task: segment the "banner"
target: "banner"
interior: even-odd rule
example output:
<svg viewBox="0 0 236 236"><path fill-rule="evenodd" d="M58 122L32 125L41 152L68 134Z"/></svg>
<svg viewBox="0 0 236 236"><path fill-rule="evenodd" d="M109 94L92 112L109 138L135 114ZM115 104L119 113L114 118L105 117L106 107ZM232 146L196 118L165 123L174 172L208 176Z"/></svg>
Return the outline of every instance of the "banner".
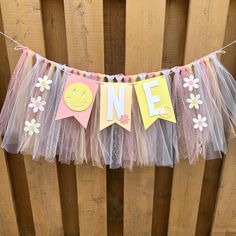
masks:
<svg viewBox="0 0 236 236"><path fill-rule="evenodd" d="M91 112L97 91L98 87L98 82L84 77L76 75L69 75L65 85L63 94L61 98L56 117L56 121L57 120L73 116L81 123L84 128L86 128L88 123Z"/></svg>
<svg viewBox="0 0 236 236"><path fill-rule="evenodd" d="M116 123L127 130L130 131L131 127L131 113L132 89L132 85L124 83L102 83L101 85L100 96L100 130L101 130L113 124L114 123Z"/></svg>
<svg viewBox="0 0 236 236"><path fill-rule="evenodd" d="M138 82L134 85L143 121L145 129L149 127L159 118L170 121L176 123L175 115L173 109L169 92L165 77L163 76L159 76L147 80L143 80Z"/></svg>
<svg viewBox="0 0 236 236"><path fill-rule="evenodd" d="M180 154L184 151L190 164L195 164L201 154L204 159L211 159L212 155L203 155L211 153L217 158L221 158L226 146L221 144L225 142L228 133L232 133L233 129L236 124L236 106L235 102L236 92L236 82L222 64L218 57L222 50L215 51L189 64L157 72L142 73L134 75L109 75L83 71L53 62L32 51L26 47L22 47L23 51L14 71L0 116L0 133L3 138L2 147L9 153L29 153L34 160L38 160L43 154L46 160L50 162L57 160L62 163L68 163L80 164L88 161L87 152L92 165L100 167L108 165L112 168L126 167L132 170L134 166L172 166L181 158ZM120 125L118 131L114 126L103 132L98 131L114 123ZM178 125L168 123L175 122L175 116L171 102L174 100ZM132 103L132 90L134 85L137 96ZM90 121L91 126L85 131L90 115L95 115ZM221 85L221 81L225 81L225 90L218 89ZM54 121L58 119L63 119L63 126ZM40 58L36 63L31 63L33 57ZM98 85L101 89L101 96L97 97ZM77 124L73 117L77 119L82 125ZM134 129L129 128L132 120ZM221 101L212 98L212 94ZM148 131L144 132L143 124ZM71 75L64 72L70 70ZM131 130L131 134L123 129ZM24 67L25 73L20 73ZM213 142L217 145L207 145ZM207 149L202 153L202 147ZM140 123L141 116L144 121ZM206 70L212 72L206 74ZM162 73L166 76L158 76ZM135 106L139 106L138 111ZM163 119L160 124L159 119Z"/></svg>

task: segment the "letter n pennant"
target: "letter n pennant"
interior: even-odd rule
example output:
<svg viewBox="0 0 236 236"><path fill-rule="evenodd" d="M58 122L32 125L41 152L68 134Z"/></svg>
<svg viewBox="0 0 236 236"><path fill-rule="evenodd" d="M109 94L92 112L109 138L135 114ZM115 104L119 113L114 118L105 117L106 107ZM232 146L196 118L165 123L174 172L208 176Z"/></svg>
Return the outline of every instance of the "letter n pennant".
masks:
<svg viewBox="0 0 236 236"><path fill-rule="evenodd" d="M145 129L149 127L159 118L170 121L176 123L175 116L166 80L164 76L159 76L149 79L140 81L135 84L135 89L143 121Z"/></svg>
<svg viewBox="0 0 236 236"><path fill-rule="evenodd" d="M124 83L103 83L101 84L100 97L100 130L101 130L113 124L114 123L116 123L127 130L130 131L131 127L131 113L132 89L132 85Z"/></svg>

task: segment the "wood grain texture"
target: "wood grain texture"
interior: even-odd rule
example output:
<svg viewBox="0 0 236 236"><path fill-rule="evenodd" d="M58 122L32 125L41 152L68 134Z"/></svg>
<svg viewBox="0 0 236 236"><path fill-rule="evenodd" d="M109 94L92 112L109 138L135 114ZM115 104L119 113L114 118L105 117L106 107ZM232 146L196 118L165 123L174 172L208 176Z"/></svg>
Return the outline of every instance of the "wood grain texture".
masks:
<svg viewBox="0 0 236 236"><path fill-rule="evenodd" d="M190 166L187 160L181 160L181 162L174 166L174 170L172 186L172 191L170 209L169 220L168 235L179 235L183 236L194 235L197 220L198 206L200 198L201 186L203 176L204 166L204 161L200 159L195 166Z"/></svg>
<svg viewBox="0 0 236 236"><path fill-rule="evenodd" d="M7 161L7 156L4 152L2 148L0 148L0 184L1 188L0 195L0 235L6 236L9 235L19 235L18 229L15 209L11 183L9 173ZM10 76L10 72L8 60L7 55L6 46L4 37L0 37L0 49L1 47L0 60L1 64L0 69L0 110L1 110L6 92ZM1 10L0 13L0 30L3 31L2 19ZM2 143L1 136L0 139L0 147Z"/></svg>
<svg viewBox="0 0 236 236"><path fill-rule="evenodd" d="M51 0L49 1L45 0L41 0L42 16L43 25L45 42L46 55L48 59L53 60L62 64L68 64L67 45L66 38L65 21L64 8L64 4L63 0Z"/></svg>
<svg viewBox="0 0 236 236"><path fill-rule="evenodd" d="M188 0L168 0L166 3L165 30L164 45L163 51L162 66L164 68L170 68L176 65L182 65L183 63L185 41L187 21L188 4ZM167 235L168 228L169 212L171 193L172 188L173 168L165 167L156 167L155 174L154 194L153 207L152 235L158 236Z"/></svg>
<svg viewBox="0 0 236 236"><path fill-rule="evenodd" d="M186 236L195 234L197 220L201 189L204 172L205 162L201 158L196 165L190 166L187 160L182 160L179 164L174 166L174 171L171 202L170 209L169 224L168 235L181 235ZM229 1L207 1L191 0L189 7L188 23L185 50L184 62L187 63L193 60L221 47L223 43L227 17Z"/></svg>
<svg viewBox="0 0 236 236"><path fill-rule="evenodd" d="M80 231L80 235L89 235L93 236L94 235L103 236L107 235L107 222L106 199L106 169L104 169L88 165L77 166L77 185L78 195L79 213Z"/></svg>
<svg viewBox="0 0 236 236"><path fill-rule="evenodd" d="M124 73L125 69L125 14L126 4L125 0L104 0L104 42L105 48L104 46L105 64L105 73L110 74L115 74Z"/></svg>
<svg viewBox="0 0 236 236"><path fill-rule="evenodd" d="M100 0L91 1L79 0L66 0L64 3L65 11L66 33L67 39L68 61L70 66L83 70L100 72L104 72L104 49L103 26L103 2ZM107 235L107 219L106 196L106 170L85 164L81 166L76 167L78 198L79 215L80 235Z"/></svg>
<svg viewBox="0 0 236 236"><path fill-rule="evenodd" d="M164 40L163 57L162 68L169 68L173 67L177 65L183 65L186 33L188 12L189 0L167 0L166 7L165 27Z"/></svg>
<svg viewBox="0 0 236 236"><path fill-rule="evenodd" d="M216 236L229 235L236 235L236 187L236 173L235 169L236 163L236 150L235 146L236 142L235 140L231 141L223 164L220 185L218 193L218 197L215 212L214 219L212 227L212 235ZM226 44L236 39L236 1L230 1L230 4L226 29L224 44ZM231 72L235 79L236 77L236 69L235 65L236 55L236 46L226 49L226 53L222 58L222 60L227 69Z"/></svg>
<svg viewBox="0 0 236 236"><path fill-rule="evenodd" d="M229 6L229 0L190 0L189 10L188 15L188 27L185 48L185 53L184 62L187 63L215 50L219 49L223 44L225 30L227 17Z"/></svg>
<svg viewBox="0 0 236 236"><path fill-rule="evenodd" d="M236 174L235 170L236 162L236 147L235 149L236 142L235 138L230 144L227 154L225 158L222 170L222 175L220 183L219 191L216 209L212 229L212 235L215 236L232 235L236 235L236 178Z"/></svg>
<svg viewBox="0 0 236 236"><path fill-rule="evenodd" d="M167 235L168 228L169 210L171 194L172 185L173 169L170 167L156 167L155 170L155 176L154 191L153 206L152 235L158 236Z"/></svg>
<svg viewBox="0 0 236 236"><path fill-rule="evenodd" d="M57 172L55 163L53 164L47 162L43 159L39 161L32 161L30 156L24 156L26 172L28 183L33 216L36 235L63 235L63 228L62 221L60 200L59 193L59 189L57 177Z"/></svg>
<svg viewBox="0 0 236 236"><path fill-rule="evenodd" d="M64 4L63 0L41 0L42 10L42 14L44 30L46 50L46 56L51 60L58 62L62 64L67 64L68 62L66 35L65 25ZM74 164L67 165L57 162L58 177L59 185L62 215L64 234L67 235L79 235L79 223L78 208L77 195L76 176L76 172Z"/></svg>
<svg viewBox="0 0 236 236"><path fill-rule="evenodd" d="M0 147L0 184L1 188L0 195L0 235L7 236L12 236L19 235L16 217L14 203L10 179L8 171L7 163L5 157L4 152ZM0 140L0 146L2 142L0 138Z"/></svg>
<svg viewBox="0 0 236 236"><path fill-rule="evenodd" d="M17 220L19 228L20 235L35 235L35 231L33 218L31 205L28 185L25 168L24 161L24 157L21 155L15 155L7 153L7 159L9 170L12 185L12 189L14 198L16 212L17 216Z"/></svg>
<svg viewBox="0 0 236 236"><path fill-rule="evenodd" d="M108 236L122 236L123 234L123 227L124 223L123 222L124 200L124 170L122 169L110 169L108 165L107 168L107 219L108 227L107 231Z"/></svg>
<svg viewBox="0 0 236 236"><path fill-rule="evenodd" d="M224 45L225 45L235 40L236 38L236 1L230 1L229 11L228 14L226 30L225 34ZM227 49L224 50L226 50L226 54L223 54L222 57L222 62L234 77L235 79L236 77L236 68L235 64L236 58L236 49L235 45L233 45Z"/></svg>
<svg viewBox="0 0 236 236"><path fill-rule="evenodd" d="M157 1L151 0L137 3L135 0L126 0L126 43L125 70L126 74L137 73L144 71L155 71L161 69L164 32L165 12L165 1ZM150 167L148 168L135 168L131 173L128 169L124 171L124 235L151 235L152 227L153 200L154 188L154 181L155 167Z"/></svg>
<svg viewBox="0 0 236 236"><path fill-rule="evenodd" d="M5 97L7 90L8 84L11 76L10 71L9 63L8 58L6 47L6 42L4 37L2 35L0 38L0 49L1 47L0 60L1 65L0 68L0 106L0 112L3 105ZM4 32L2 20L1 8L0 10L0 29L3 33Z"/></svg>
<svg viewBox="0 0 236 236"><path fill-rule="evenodd" d="M20 42L21 44L29 46L32 50L36 50L39 53L44 54L45 52L44 47L44 43L39 43L43 38L43 31L42 27L36 27L41 24L40 0L17 0L13 1L3 0L0 1L2 12L4 32L14 39ZM9 60L10 68L11 72L13 71L17 61L19 57L20 52L15 51L14 48L16 45L7 40L7 48Z"/></svg>
<svg viewBox="0 0 236 236"><path fill-rule="evenodd" d="M161 68L162 60L162 54L164 33L165 11L165 1L160 1L149 0L145 2L140 2L138 3L134 0L127 0L126 3L126 53L125 66L126 74L134 73L138 73L146 71L158 70Z"/></svg>
<svg viewBox="0 0 236 236"><path fill-rule="evenodd" d="M10 194L7 189L4 190L6 188L11 189L11 185L7 186L0 184L3 186L4 196L8 194L9 196L1 203L5 204L7 205L8 215L12 217L11 222L12 226L8 224L10 219L6 220L2 219L2 229L1 234L6 235L7 234L17 235L18 233L14 230L18 227L14 224L18 223L19 233L25 235L32 235L35 233L33 223L33 219L32 215L27 182L25 171L24 161L21 156L17 156L10 155L5 152L5 160L1 160L6 163L1 165L1 174L2 172L1 180L5 182L7 178L10 185L10 180L11 178L12 191ZM7 87L11 76L10 67L8 57L8 51L6 47L6 39L1 36L0 41L1 51L0 56L1 60L0 73L0 82L1 106L3 105L4 99L7 91ZM9 201L13 200L14 198L15 211L12 216L12 207L10 207ZM0 27L2 32L4 32L1 9L1 18ZM5 207L0 207L3 214L5 214ZM9 171L9 176L2 176ZM8 170L4 168L8 166ZM17 222L15 217L17 216ZM14 47L13 43L11 46Z"/></svg>
<svg viewBox="0 0 236 236"><path fill-rule="evenodd" d="M25 166L30 198L35 229L35 233L38 235L62 235L63 231L59 193L56 165L49 164L42 160L35 162L31 160L31 157L24 157ZM28 1L19 0L15 1L11 1L1 0L1 7L3 19L3 25L6 33L32 49L42 54L45 54L44 40L42 23L40 2L38 0ZM11 74L19 57L12 49L12 44L7 44Z"/></svg>
<svg viewBox="0 0 236 236"><path fill-rule="evenodd" d="M76 174L75 167L73 164L69 165L61 164L59 161L57 164L59 185L61 204L62 214L64 233L66 235L79 235L79 219L78 210L77 193Z"/></svg>
<svg viewBox="0 0 236 236"><path fill-rule="evenodd" d="M96 72L102 72L104 69L104 58L103 25L103 4L102 0L87 1L85 0L64 0L65 11L66 25L67 46L68 50L68 61L70 66L83 70L91 71Z"/></svg>
<svg viewBox="0 0 236 236"><path fill-rule="evenodd" d="M222 159L217 159L213 160L208 160L205 162L205 166L202 184L201 193L198 211L197 222L195 234L195 236L210 235L211 228L212 226L213 218L216 202L217 194L219 186L220 174L221 176Z"/></svg>
<svg viewBox="0 0 236 236"><path fill-rule="evenodd" d="M142 167L144 168L134 168L132 172L128 170L124 170L124 236L133 235L151 235L152 223L153 205L154 183L155 168Z"/></svg>
<svg viewBox="0 0 236 236"><path fill-rule="evenodd" d="M105 49L104 47L105 61L105 73L110 74L117 74L125 72L125 8L126 4L125 0L104 0L104 41ZM107 233L108 235L117 236L123 236L123 220L124 198L124 171L122 168L116 169L111 169L108 165L106 169L107 171L107 225L108 223Z"/></svg>

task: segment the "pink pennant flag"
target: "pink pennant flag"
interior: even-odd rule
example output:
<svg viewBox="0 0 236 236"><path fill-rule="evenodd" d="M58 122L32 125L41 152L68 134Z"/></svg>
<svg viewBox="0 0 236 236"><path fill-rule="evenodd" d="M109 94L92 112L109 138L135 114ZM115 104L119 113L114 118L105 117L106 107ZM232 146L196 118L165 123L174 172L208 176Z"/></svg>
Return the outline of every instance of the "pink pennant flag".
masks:
<svg viewBox="0 0 236 236"><path fill-rule="evenodd" d="M88 79L82 76L74 75L69 75L65 84L64 90L59 105L56 117L56 120L58 120L73 116L81 123L84 128L86 128L88 123L91 112L96 95L98 88L98 82L91 79Z"/></svg>

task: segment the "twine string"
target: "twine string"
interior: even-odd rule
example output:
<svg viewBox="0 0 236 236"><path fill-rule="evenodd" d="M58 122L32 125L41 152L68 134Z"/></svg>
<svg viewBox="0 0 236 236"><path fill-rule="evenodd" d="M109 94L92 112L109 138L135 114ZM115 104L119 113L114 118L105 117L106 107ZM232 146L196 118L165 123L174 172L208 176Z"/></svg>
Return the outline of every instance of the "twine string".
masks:
<svg viewBox="0 0 236 236"><path fill-rule="evenodd" d="M0 30L0 34L7 38L10 42L14 43L18 46L14 47L14 50L21 50L27 48L27 47L23 45L8 35L1 31ZM211 53L210 54L217 52L221 53L225 53L225 49L235 44L236 42L236 40L233 40L233 41L227 44L215 51ZM171 71L167 74L169 75L175 72L175 69L179 66L175 66L168 70ZM72 73L71 73L67 71L66 72L65 66L65 64L62 68L62 71L67 74L72 75L74 74ZM125 83L128 84L134 84L138 82L134 82L132 83ZM207 57L209 54L206 55L201 58ZM99 83L103 83L105 82L96 81ZM104 76L110 76L108 75L104 74L106 75ZM36 51L35 53L37 54ZM191 64L190 62L189 64Z"/></svg>
<svg viewBox="0 0 236 236"><path fill-rule="evenodd" d="M21 44L17 41L3 32L0 31L0 34L4 36L8 39L11 41L9 42L12 42L16 44L20 47L23 48L27 48ZM14 50L18 50L20 49L16 49Z"/></svg>

